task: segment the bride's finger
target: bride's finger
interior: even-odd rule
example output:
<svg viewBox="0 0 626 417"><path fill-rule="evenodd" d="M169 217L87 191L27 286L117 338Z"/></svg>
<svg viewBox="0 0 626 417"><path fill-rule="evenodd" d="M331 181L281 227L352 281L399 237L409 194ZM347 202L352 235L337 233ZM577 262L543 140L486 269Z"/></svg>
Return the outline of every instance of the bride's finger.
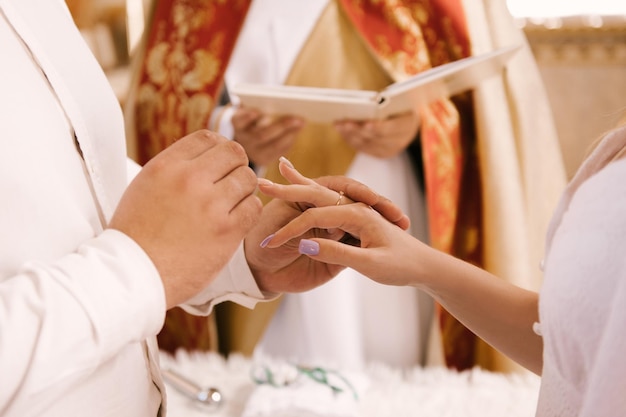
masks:
<svg viewBox="0 0 626 417"><path fill-rule="evenodd" d="M338 192L315 183L306 185L298 184L285 185L272 182L266 179L260 178L258 180L259 190L270 197L277 198L309 207L320 207L334 205L339 205L352 203L352 200L344 196L343 192Z"/></svg>
<svg viewBox="0 0 626 417"><path fill-rule="evenodd" d="M279 171L284 178L288 180L292 184L299 184L308 185L317 184L311 179L306 177L300 173L286 157L282 156L279 159Z"/></svg>
<svg viewBox="0 0 626 417"><path fill-rule="evenodd" d="M284 157L279 157L279 170L285 179L286 179L292 184L296 184L309 185L317 187L321 185L317 180L306 177L299 172L288 159ZM344 198L338 200L335 205L352 203L356 201L351 198L342 190L334 188L334 191L336 191ZM330 188L323 185L322 183L322 188Z"/></svg>
<svg viewBox="0 0 626 417"><path fill-rule="evenodd" d="M353 238L358 240L363 226L369 224L374 220L367 216L380 216L368 206L361 203L338 206L329 206L310 209L294 219L273 234L270 241L266 242L266 246L270 248L278 247L292 239L302 235L312 229L339 230L348 234Z"/></svg>
<svg viewBox="0 0 626 417"><path fill-rule="evenodd" d="M377 193L362 183L353 179L342 176L326 176L314 179L321 185L336 191L343 191L345 196L353 201L358 201L370 206L376 211L389 221L395 224L404 230L408 229L410 225L410 219L397 205L387 198Z"/></svg>
<svg viewBox="0 0 626 417"><path fill-rule="evenodd" d="M361 267L372 260L368 258L372 255L368 251L357 246L351 246L336 241L325 239L314 238L312 239L301 239L299 243L299 253L304 255L313 257L317 261L329 264L338 265L356 268Z"/></svg>

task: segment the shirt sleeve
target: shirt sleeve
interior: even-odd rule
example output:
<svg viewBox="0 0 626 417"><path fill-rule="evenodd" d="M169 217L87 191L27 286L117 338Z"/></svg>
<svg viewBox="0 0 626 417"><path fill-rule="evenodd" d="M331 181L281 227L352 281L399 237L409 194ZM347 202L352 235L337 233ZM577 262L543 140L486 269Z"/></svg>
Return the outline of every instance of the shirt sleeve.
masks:
<svg viewBox="0 0 626 417"><path fill-rule="evenodd" d="M0 364L2 382L0 392L0 411L6 408L14 398L31 396L46 389L54 384L70 386L111 358L127 345L157 334L163 324L166 306L164 290L156 268L142 249L131 239L119 231L105 230L102 234L83 243L76 251L48 264L38 263L26 263L17 274L0 283L0 327L4 336L0 338Z"/></svg>
<svg viewBox="0 0 626 417"><path fill-rule="evenodd" d="M255 307L257 302L264 301L269 301L278 297L279 294L263 292L259 289L246 261L243 245L242 242L230 261L213 282L200 293L180 307L191 314L202 315L206 315L210 314L214 306L219 303L225 301L232 301L243 306L251 309Z"/></svg>
<svg viewBox="0 0 626 417"><path fill-rule="evenodd" d="M233 106L237 104L232 101L233 98L230 95L225 82L218 101L219 105L215 106L210 116L208 124L208 129L218 133L230 140L234 140L234 129L232 125L232 117L235 110Z"/></svg>
<svg viewBox="0 0 626 417"><path fill-rule="evenodd" d="M232 117L236 109L230 104L225 105L216 107L211 114L210 121L209 119L208 129L216 132L230 140L234 140L234 129L232 125Z"/></svg>
<svg viewBox="0 0 626 417"><path fill-rule="evenodd" d="M141 166L130 158L127 158L127 183L130 184L136 176L141 170Z"/></svg>

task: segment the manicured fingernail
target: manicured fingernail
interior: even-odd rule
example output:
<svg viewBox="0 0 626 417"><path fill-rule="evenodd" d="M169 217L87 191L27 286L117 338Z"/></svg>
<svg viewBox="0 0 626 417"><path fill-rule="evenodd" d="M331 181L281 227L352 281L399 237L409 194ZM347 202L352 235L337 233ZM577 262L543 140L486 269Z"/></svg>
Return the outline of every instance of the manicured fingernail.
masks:
<svg viewBox="0 0 626 417"><path fill-rule="evenodd" d="M270 186L274 184L273 182L265 178L257 178L257 183L260 185Z"/></svg>
<svg viewBox="0 0 626 417"><path fill-rule="evenodd" d="M263 239L264 240L260 243L260 247L262 248L265 248L273 238L275 235L276 234L272 234Z"/></svg>
<svg viewBox="0 0 626 417"><path fill-rule="evenodd" d="M294 169L294 167L293 165L286 157L282 156L278 159L285 164L290 168Z"/></svg>
<svg viewBox="0 0 626 417"><path fill-rule="evenodd" d="M318 242L306 239L301 239L299 245L299 253L309 255L318 255L320 247Z"/></svg>

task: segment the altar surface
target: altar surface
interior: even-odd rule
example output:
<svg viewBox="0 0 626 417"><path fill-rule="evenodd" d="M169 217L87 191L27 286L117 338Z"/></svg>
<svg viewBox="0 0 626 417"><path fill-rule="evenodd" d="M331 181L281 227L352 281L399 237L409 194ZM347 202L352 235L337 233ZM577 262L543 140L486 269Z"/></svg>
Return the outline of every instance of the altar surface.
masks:
<svg viewBox="0 0 626 417"><path fill-rule="evenodd" d="M396 369L380 364L371 364L361 370L345 370L316 364L328 378L327 385L297 371L294 364L267 359L261 360L232 355L227 359L214 353L191 353L180 351L174 356L163 353L161 359L162 367L173 370L201 386L217 388L224 399L219 409L211 410L185 396L167 383L168 417L198 417L203 416L226 417L311 417L315 416L352 417L446 417L533 417L536 408L540 378L531 374L498 374L476 368L468 371L458 372L443 368L428 368ZM254 383L254 378L266 380L269 372L274 379L274 385ZM294 380L289 384L282 386L283 380Z"/></svg>

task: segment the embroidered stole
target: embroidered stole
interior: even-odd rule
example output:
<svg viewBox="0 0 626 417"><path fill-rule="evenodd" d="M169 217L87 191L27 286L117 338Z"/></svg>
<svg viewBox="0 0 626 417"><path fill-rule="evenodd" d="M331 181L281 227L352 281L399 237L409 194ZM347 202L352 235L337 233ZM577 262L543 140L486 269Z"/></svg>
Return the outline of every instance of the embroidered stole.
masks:
<svg viewBox="0 0 626 417"><path fill-rule="evenodd" d="M229 2L214 0L157 0L148 30L145 52L140 70L135 111L139 163L144 163L176 140L196 130L207 128L211 112L215 106L222 88L224 73L250 4L251 0L236 0Z"/></svg>
<svg viewBox="0 0 626 417"><path fill-rule="evenodd" d="M450 99L442 99L419 110L422 122L420 137L426 188L426 197L429 222L430 245L442 251L480 265L480 192L473 123L473 110L468 95L456 97L456 107ZM394 80L399 81L435 66L469 56L470 48L463 8L460 0L398 0L374 1L340 0L342 7L367 44ZM447 366L462 369L473 367L476 341L474 335L438 305L436 315L442 338L444 355Z"/></svg>
<svg viewBox="0 0 626 417"><path fill-rule="evenodd" d="M143 164L176 140L194 131L207 127L210 114L219 98L226 68L251 0L236 0L229 2L214 0L156 0L150 25L146 28L145 51L139 70L134 111L138 162ZM179 348L194 350L216 350L218 341L214 315L203 317L190 315L178 307L167 312L164 327L158 336L159 348L172 352Z"/></svg>

